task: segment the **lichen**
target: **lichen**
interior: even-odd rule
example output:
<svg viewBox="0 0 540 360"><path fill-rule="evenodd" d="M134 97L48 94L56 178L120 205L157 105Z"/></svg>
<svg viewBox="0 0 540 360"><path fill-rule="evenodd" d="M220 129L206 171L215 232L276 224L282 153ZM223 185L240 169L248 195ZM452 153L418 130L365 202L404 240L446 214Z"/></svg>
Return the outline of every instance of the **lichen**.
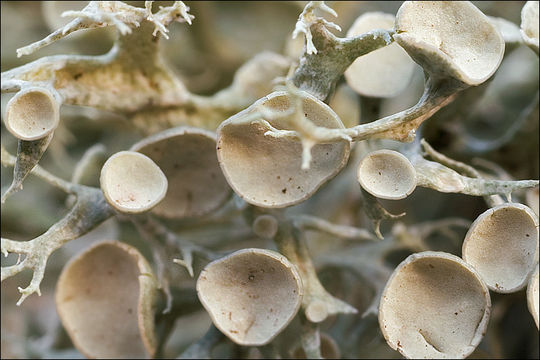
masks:
<svg viewBox="0 0 540 360"><path fill-rule="evenodd" d="M2 205L2 357L150 356L160 358L398 357L505 357L538 356L538 352L512 349L513 337L537 339L538 309L531 299L538 295L538 155L538 2L515 3L425 2L279 2L258 4L223 2L143 2L93 1L76 9L77 1L61 15L68 21L41 34L58 4L2 2ZM532 316L516 314L513 307L527 304ZM490 297L489 290L516 295ZM31 270L28 287L23 273ZM103 232L109 223L117 230ZM517 291L528 285L528 295Z"/></svg>

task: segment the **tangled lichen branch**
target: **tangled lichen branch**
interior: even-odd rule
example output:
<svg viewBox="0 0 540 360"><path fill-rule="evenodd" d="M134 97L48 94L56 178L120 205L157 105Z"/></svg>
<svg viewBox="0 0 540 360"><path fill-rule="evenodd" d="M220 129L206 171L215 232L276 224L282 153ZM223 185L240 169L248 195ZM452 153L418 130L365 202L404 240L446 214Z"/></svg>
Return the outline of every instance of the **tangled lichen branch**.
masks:
<svg viewBox="0 0 540 360"><path fill-rule="evenodd" d="M153 34L155 36L159 30L167 39L167 26L174 21L187 21L190 25L194 16L188 13L189 9L183 2L177 1L171 6L163 8L153 15L151 11L152 1L145 1L146 10L128 5L120 1L91 1L85 8L79 11L66 11L61 15L64 17L74 17L75 19L70 22L41 40L16 50L18 57L31 54L43 47L51 44L74 32L85 29L90 29L111 26L115 26L119 33L124 36L132 33L133 28L138 28L143 20L147 20L155 24L156 28Z"/></svg>
<svg viewBox="0 0 540 360"><path fill-rule="evenodd" d="M75 196L76 200L70 211L59 221L52 226L43 234L29 241L16 241L2 238L1 252L6 256L10 253L17 253L21 255L26 255L23 261L9 267L2 267L2 280L15 275L25 269L33 269L33 277L29 286L24 289L18 288L22 295L17 305L21 304L29 295L35 292L40 293L39 286L43 278L47 261L50 255L64 244L85 234L113 215L114 211L108 205L100 189L73 183L63 180L43 169L39 164L28 171L41 178L52 185L67 193ZM1 150L1 155L2 166L17 166L16 158L8 152L2 145Z"/></svg>
<svg viewBox="0 0 540 360"><path fill-rule="evenodd" d="M517 190L536 187L540 184L538 180L525 180L511 181L483 179L478 177L474 178L460 175L459 173L443 164L446 163L470 174L477 174L476 170L471 170L470 166L460 163L437 154L432 151L429 152L430 156L434 155L438 159L444 163L426 160L419 152L419 146L412 146L417 150L408 151L408 155L416 171L417 185L427 187L442 192L461 193L476 196L505 195L507 199L510 199L511 193ZM493 200L488 198L488 204ZM426 146L424 141L424 148L429 150Z"/></svg>
<svg viewBox="0 0 540 360"><path fill-rule="evenodd" d="M343 301L336 298L329 294L323 287L318 278L307 248L303 234L298 230L293 228L291 223L286 221L281 221L275 239L276 244L280 252L286 256L289 260L297 266L304 285L304 295L302 301L302 306L307 318L312 322L321 322L329 316L337 313L354 314L359 311Z"/></svg>
<svg viewBox="0 0 540 360"><path fill-rule="evenodd" d="M340 238L352 240L364 240L375 241L380 239L365 229L361 229L353 226L337 225L317 217L306 215L301 215L293 218L293 225L297 228L303 230L315 230L329 234Z"/></svg>
<svg viewBox="0 0 540 360"><path fill-rule="evenodd" d="M338 16L336 12L325 4L324 1L310 1L305 7L299 17L292 35L293 39L297 37L299 33L303 33L306 41L306 54L317 54L317 50L312 40L311 26L317 23L323 26L341 31L341 28L336 24L328 21L321 17L315 16L315 10L319 9L328 13L336 17Z"/></svg>
<svg viewBox="0 0 540 360"><path fill-rule="evenodd" d="M8 253L15 253L27 255L23 261L10 267L2 267L2 281L26 269L33 269L33 276L29 285L25 288L18 288L22 295L16 305L20 305L27 297L33 293L41 294L39 287L44 275L46 264L49 257L53 252L69 241L78 238L91 230L113 215L114 213L105 200L101 190L80 185L72 186L72 190L77 197L76 203L67 215L51 227L43 234L31 240L22 242L2 238L1 250L6 257Z"/></svg>

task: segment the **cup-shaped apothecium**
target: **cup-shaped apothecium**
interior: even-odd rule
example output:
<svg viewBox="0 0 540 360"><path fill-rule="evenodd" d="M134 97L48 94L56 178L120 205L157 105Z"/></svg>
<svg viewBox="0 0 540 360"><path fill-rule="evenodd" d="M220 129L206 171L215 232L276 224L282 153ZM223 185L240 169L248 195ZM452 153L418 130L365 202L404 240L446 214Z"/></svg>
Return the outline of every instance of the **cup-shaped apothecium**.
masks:
<svg viewBox="0 0 540 360"><path fill-rule="evenodd" d="M131 213L139 213L147 211L154 207L164 198L167 191L167 179L159 167L148 156L132 151L122 151L115 154L108 159L103 166L100 177L100 185L103 192L108 203L120 212Z"/></svg>
<svg viewBox="0 0 540 360"><path fill-rule="evenodd" d="M18 139L30 141L39 139L45 137L55 130L59 123L59 110L60 104L58 95L54 94L50 89L43 87L31 87L20 91L8 102L4 122L7 130L11 132Z"/></svg>
<svg viewBox="0 0 540 360"><path fill-rule="evenodd" d="M479 272L490 289L502 293L509 293L517 291L525 287L530 276L539 258L539 243L538 218L530 208L521 204L513 203L507 203L492 208L484 212L474 221L466 235L463 243L462 252L463 259L470 264Z"/></svg>
<svg viewBox="0 0 540 360"><path fill-rule="evenodd" d="M363 189L378 198L394 200L403 199L412 193L416 187L416 172L412 164L405 156L398 152L391 150L379 150L367 154L361 161L358 167L357 176L359 182Z"/></svg>
<svg viewBox="0 0 540 360"><path fill-rule="evenodd" d="M539 327L539 269L538 264L535 271L531 277L527 289L527 301L529 310L535 321L537 328Z"/></svg>
<svg viewBox="0 0 540 360"><path fill-rule="evenodd" d="M265 51L255 56L239 68L234 77L233 82L233 87L238 97L248 97L254 100L258 99L272 92L273 84L273 80L277 77L286 75L291 63L287 58L279 54Z"/></svg>
<svg viewBox="0 0 540 360"><path fill-rule="evenodd" d="M521 14L521 34L525 43L529 46L533 48L538 52L539 48L539 1L527 1L527 3L523 6Z"/></svg>
<svg viewBox="0 0 540 360"><path fill-rule="evenodd" d="M360 57L355 60L344 73L345 78L349 86L358 93L365 96L386 98L395 96L404 90L410 82L414 70L415 64L404 49L396 43L390 45L374 51ZM380 12L368 12L357 18L347 33L347 37L352 37L366 33L372 30L379 29L391 30L394 27L395 19L394 15Z"/></svg>
<svg viewBox="0 0 540 360"><path fill-rule="evenodd" d="M346 140L328 144L316 144L311 150L312 158L310 168L302 171L302 146L299 140L284 138L277 138L263 135L268 130L259 124L244 123L243 119L257 111L259 107L265 107L277 112L287 112L291 106L288 92L275 92L255 102L247 109L223 122L218 129L217 153L218 159L226 179L235 192L247 202L257 206L268 208L280 208L300 203L308 198L324 183L338 173L348 160L350 146ZM305 117L318 126L330 128L343 128L343 124L333 110L325 104L307 93L302 92L302 106ZM267 121L277 129L287 129L287 118L278 118Z"/></svg>
<svg viewBox="0 0 540 360"><path fill-rule="evenodd" d="M256 55L241 66L235 73L232 85L213 95L213 103L226 107L237 106L243 108L273 91L273 87L275 86L274 79L285 76L291 64L291 60L286 57L279 54L267 51L264 51Z"/></svg>
<svg viewBox="0 0 540 360"><path fill-rule="evenodd" d="M231 190L223 175L218 163L216 153L216 138L214 133L202 129L189 127L179 127L166 130L144 139L132 146L131 150L144 154L154 161L164 173L168 182L168 189L164 199L151 212L164 217L178 219L204 215L216 209L224 203L231 194Z"/></svg>
<svg viewBox="0 0 540 360"><path fill-rule="evenodd" d="M207 265L198 278L196 287L201 302L210 315L216 327L233 341L238 344L246 346L259 346L268 343L282 330L286 327L296 314L300 306L303 294L303 285L295 266L283 256L273 251L261 249L243 249Z"/></svg>
<svg viewBox="0 0 540 360"><path fill-rule="evenodd" d="M55 294L57 310L63 325L77 349L87 357L92 358L136 358L153 357L157 345L154 328L154 305L157 292L157 282L148 263L138 250L126 244L115 241L108 241L96 244L76 257L65 266L59 278Z"/></svg>
<svg viewBox="0 0 540 360"><path fill-rule="evenodd" d="M394 38L408 53L412 58L434 77L451 77L469 85L478 85L485 81L496 71L502 60L505 46L504 41L495 25L477 8L471 3L467 1L406 1L397 12L395 26L396 34Z"/></svg>
<svg viewBox="0 0 540 360"><path fill-rule="evenodd" d="M488 288L474 268L458 257L442 252L427 251L408 256L395 270L384 288L379 307L379 322L381 330L388 344L407 358L464 358L471 354L480 342L486 329L490 314L491 302Z"/></svg>

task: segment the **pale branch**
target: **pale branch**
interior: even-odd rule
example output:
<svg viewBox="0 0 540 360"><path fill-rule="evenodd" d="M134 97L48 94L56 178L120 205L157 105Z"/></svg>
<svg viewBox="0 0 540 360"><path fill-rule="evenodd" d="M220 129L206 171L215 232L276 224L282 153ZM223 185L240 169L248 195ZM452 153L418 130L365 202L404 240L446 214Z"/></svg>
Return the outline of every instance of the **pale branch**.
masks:
<svg viewBox="0 0 540 360"><path fill-rule="evenodd" d="M306 358L311 359L323 359L321 352L321 348L320 333L319 324L309 321L306 317L301 315L300 317L302 325L303 332L300 338L302 347L305 353Z"/></svg>
<svg viewBox="0 0 540 360"><path fill-rule="evenodd" d="M467 219L450 217L451 218L445 218L438 220L433 220L420 223L414 225L409 228L418 233L420 237L426 238L432 233L439 230L452 227L457 227L467 229L471 226L471 221Z"/></svg>
<svg viewBox="0 0 540 360"><path fill-rule="evenodd" d="M363 201L362 202L363 207L366 214L371 220L373 225L374 231L376 235L380 240L384 239L380 231L380 225L383 220L395 220L400 218L406 215L406 213L396 214L392 214L387 211L377 200L378 199L366 191L360 186L361 193Z"/></svg>
<svg viewBox="0 0 540 360"><path fill-rule="evenodd" d="M355 59L392 43L394 32L380 29L374 30L358 36L347 38L338 38L327 29L331 28L341 31L339 26L320 17L315 15L315 10L319 9L337 17L337 13L321 1L311 1L306 5L297 22L292 37L296 38L299 33L305 34L306 44L302 55L292 78L293 83L299 88L310 93L320 100L326 102L332 93L338 80Z"/></svg>
<svg viewBox="0 0 540 360"><path fill-rule="evenodd" d="M300 141L302 145L302 169L309 169L311 157L311 149L314 145L342 141L360 141L368 139L386 139L409 142L414 140L416 131L419 126L441 108L453 100L457 93L464 88L463 84L451 79L437 79L427 78L423 95L416 105L406 110L369 123L359 125L349 128L329 128L318 126L304 116L302 105L303 91L297 88L291 81L287 81L285 88L291 96L291 107L283 112L267 109L261 106L254 112L243 118L242 123L257 124L265 131L263 135L278 138L283 138ZM276 118L286 119L287 129L278 129L271 125L269 121Z"/></svg>
<svg viewBox="0 0 540 360"><path fill-rule="evenodd" d="M2 93L6 93L17 92L21 90L22 88L31 86L33 82L18 79L14 78L8 78L3 76L4 73L2 73L1 90Z"/></svg>
<svg viewBox="0 0 540 360"><path fill-rule="evenodd" d="M311 139L311 133L316 126L304 116L303 101L306 93L298 89L291 81L287 80L284 90L288 92L291 98L290 107L284 111L276 111L261 105L252 113L246 115L234 125L249 124L259 124L265 129L270 129L264 135L276 138L283 137L294 137L295 132L290 130L281 130L274 128L269 121L278 119L282 119L286 121L289 127L301 134L300 140L302 144L302 159L301 170L309 169L312 157L311 150L317 142ZM348 137L343 140L352 141Z"/></svg>
<svg viewBox="0 0 540 360"><path fill-rule="evenodd" d="M186 240L170 231L162 224L157 220L148 214L144 214L139 216L130 216L129 219L134 223L138 230L146 238L151 237L155 237L161 245L168 249L167 254L179 250L183 256L183 260L174 259L173 261L182 265L186 268L192 278L194 275L192 264L193 260L193 254L197 253L208 260L214 260L222 256L203 247Z"/></svg>
<svg viewBox="0 0 540 360"><path fill-rule="evenodd" d="M341 32L341 28L336 24L328 21L321 17L316 16L315 11L318 9L328 13L336 17L338 16L336 12L325 4L324 1L309 1L304 8L299 17L295 26L295 30L293 31L292 38L295 39L299 33L303 33L306 41L306 53L311 54L317 54L318 50L314 45L312 41L311 24L319 23L327 27L333 28Z"/></svg>
<svg viewBox="0 0 540 360"><path fill-rule="evenodd" d="M331 265L346 269L354 273L358 273L369 282L375 292L375 294L370 304L361 316L363 318L371 314L377 317L378 313L378 304L386 283L392 272L384 262L384 258L387 253L396 247L396 241L392 238L383 240L385 241L364 243L356 245L357 246L332 253L327 253L320 255L316 260L317 264L324 266Z"/></svg>
<svg viewBox="0 0 540 360"><path fill-rule="evenodd" d="M172 6L160 9L156 14L152 14L151 9L152 1L146 1L146 9L144 9L128 5L120 1L91 1L86 7L79 11L66 11L61 15L64 17L72 17L76 18L63 27L55 31L43 39L22 48L17 49L17 53L18 57L31 54L36 51L59 40L76 31L87 29L92 29L110 26L115 26L121 36L131 34L133 28L138 28L144 20L154 23L156 28L153 35L155 36L158 30L166 36L167 26L174 21L187 21L190 25L194 15L188 14L189 8L180 1L176 1Z"/></svg>
<svg viewBox="0 0 540 360"><path fill-rule="evenodd" d="M167 244L162 244L157 237L152 234L145 223L148 220L144 218L149 215L144 214L144 215L137 217L130 216L129 218L143 238L147 241L151 249L153 258L156 268L158 286L163 292L165 296L165 300L166 304L162 313L165 314L171 311L173 299L170 286L170 278L169 267L167 266L169 261L168 255L172 249L168 248Z"/></svg>
<svg viewBox="0 0 540 360"><path fill-rule="evenodd" d="M326 233L343 239L364 241L362 240L376 241L380 239L365 229L362 229L351 226L341 225L334 224L324 219L307 215L292 216L292 222L293 226L300 230L314 230Z"/></svg>
<svg viewBox="0 0 540 360"><path fill-rule="evenodd" d="M434 160L467 176L474 178L481 178L480 173L476 169L469 165L450 158L438 152L423 138L419 141L425 154Z"/></svg>
<svg viewBox="0 0 540 360"><path fill-rule="evenodd" d="M4 167L10 166L15 168L14 172L15 174L13 183L10 187L2 196L2 203L6 200L9 195L16 192L12 190L14 185L22 181L19 179L24 179L29 174L34 174L57 188L67 193L72 194L76 192L74 184L66 181L48 172L39 165L35 165L31 166L32 162L34 161L31 154L35 154L36 152L29 151L28 156L24 149L31 149L40 148L36 144L43 143L44 139L31 142L35 144L24 144L21 147L21 142L31 143L19 140L19 150L23 149L21 153L25 155L17 158L12 155L1 144L1 162ZM38 150L36 154L40 154ZM18 165L20 169L16 169ZM22 184L20 184L20 188L22 188Z"/></svg>
<svg viewBox="0 0 540 360"><path fill-rule="evenodd" d="M0 202L3 204L9 196L23 189L23 182L42 157L49 145L54 134L52 133L41 139L30 141L22 140L18 140L17 156L14 165L13 179L11 185L2 195Z"/></svg>
<svg viewBox="0 0 540 360"><path fill-rule="evenodd" d="M121 31L113 47L107 54L98 56L62 55L45 57L25 65L2 72L2 92L15 91L26 84L42 84L54 86L65 104L88 106L128 115L150 106L186 105L188 93L183 84L165 64L160 55L157 38L152 35L154 23L145 19L148 15L147 10L120 3L122 2L92 2L80 12L67 13L79 17L70 23L60 32L48 40L30 45L20 51L31 52L62 37L62 32L74 31L71 26L78 24L76 28L87 28L95 25L99 27L107 25L126 26L126 31ZM185 20L183 16L192 21L184 5L177 2L171 6L164 8L151 16L164 27L173 21Z"/></svg>
<svg viewBox="0 0 540 360"><path fill-rule="evenodd" d="M329 128L321 127L311 124L309 129L307 129L310 139L319 143L330 143L340 141L347 139L351 141L359 141L369 139L385 139L409 142L414 140L416 130L425 120L429 118L441 108L453 100L457 93L464 88L463 84L451 79L437 79L427 78L425 86L425 90L423 95L416 105L408 109L372 122L344 129L338 128ZM266 136L283 137L297 139L305 138L300 131L295 130L291 130L281 134L274 133L273 129L267 129Z"/></svg>
<svg viewBox="0 0 540 360"><path fill-rule="evenodd" d="M274 239L276 243L278 250L289 259L292 263L296 265L304 286L304 295L302 301L302 307L308 319L312 322L321 322L329 316L338 313L357 313L357 309L346 303L332 296L325 290L317 276L316 271L309 254L303 234L292 226L291 221L280 221L277 234Z"/></svg>
<svg viewBox="0 0 540 360"><path fill-rule="evenodd" d="M2 92L13 92L28 86L52 86L59 95L63 104L84 106L109 111L126 117L141 131L147 134L158 132L167 128L182 125L190 125L215 130L222 121L254 102L259 97L254 97L252 88L268 87L273 77L285 75L281 68L288 59L275 54L271 56L256 56L241 67L239 71L249 72L250 81L236 81L228 88L209 97L196 95L189 92L163 58L159 47L159 38L152 35L157 24L146 19L147 10L135 8L141 25L129 33L119 35L112 48L107 54L97 56L65 55L48 56L16 68L1 73ZM165 26L172 21L191 20L185 6L179 1L173 5L160 10L151 17ZM267 63L267 58L274 63L269 69L260 66Z"/></svg>
<svg viewBox="0 0 540 360"><path fill-rule="evenodd" d="M360 57L380 48L387 46L393 42L393 31L381 30L374 30L364 34L349 38L339 38L332 34L326 27L326 23L317 20L310 28L313 35L313 43L320 51L311 53L307 51L303 54L295 71L292 80L297 87L310 93L320 100L327 102L332 94L339 79L356 58Z"/></svg>
<svg viewBox="0 0 540 360"><path fill-rule="evenodd" d="M85 234L113 215L114 211L107 203L100 189L75 184L72 188L77 197L77 201L67 215L51 227L43 234L29 241L15 241L2 238L1 243L1 251L6 256L10 253L24 254L25 258L19 263L15 265L1 268L1 281L17 274L25 269L30 269L34 272L30 284L25 288L18 288L22 295L17 303L18 307L27 297L33 293L41 294L39 287L44 276L47 260L52 253L66 243Z"/></svg>
<svg viewBox="0 0 540 360"><path fill-rule="evenodd" d="M159 31L166 39L169 39L168 32L168 25L172 22L176 20L177 22L180 17L184 21L191 25L192 21L195 17L188 13L189 9L184 3L180 1L176 1L172 6L164 8L165 7L160 7L160 10L155 14L152 13L152 5L153 1L145 1L145 7L147 11L147 15L146 19L155 24L155 28L152 34L155 37Z"/></svg>
<svg viewBox="0 0 540 360"><path fill-rule="evenodd" d="M54 87L62 99L63 104L86 106L128 115L150 106L167 106L183 104L187 101L187 91L184 86L158 57L157 43L152 41L151 26L147 22L142 24L140 30L119 38L113 47L107 54L98 56L66 55L47 56L19 67L1 73L2 83L15 84L6 87L7 91L14 89L23 81L33 84L43 83Z"/></svg>
<svg viewBox="0 0 540 360"><path fill-rule="evenodd" d="M426 241L427 238L433 233L440 232L452 239L462 240L457 237L457 233L451 228L454 227L467 229L471 226L471 221L463 218L446 218L444 219L436 220L419 223L406 226L403 222L396 222L392 228L391 232L393 237L398 244L416 252L428 251L432 250Z"/></svg>
<svg viewBox="0 0 540 360"><path fill-rule="evenodd" d="M516 190L536 187L540 184L538 180L521 180L515 181L493 180L463 176L454 170L438 162L425 160L420 153L419 149L415 146L413 151L407 149L406 154L416 170L417 185L433 189L440 192L451 193L459 193L476 196L503 195L509 199L512 192ZM440 158L444 161L447 160Z"/></svg>
<svg viewBox="0 0 540 360"><path fill-rule="evenodd" d="M103 144L99 143L92 146L86 150L74 169L71 180L71 183L89 186L100 186L99 179L101 170L107 158L106 148ZM66 200L66 207L72 207L76 200L76 195L70 195Z"/></svg>
<svg viewBox="0 0 540 360"><path fill-rule="evenodd" d="M425 153L434 160L469 177L474 178L483 178L480 174L476 169L471 166L466 164L449 158L433 149L425 139L421 139L420 143ZM503 203L502 198L498 195L485 195L484 199L488 205L488 206L492 207Z"/></svg>
<svg viewBox="0 0 540 360"><path fill-rule="evenodd" d="M24 289L18 288L22 295L17 305L21 304L29 295L35 292L40 294L39 286L43 278L47 261L50 255L64 244L85 234L113 215L114 213L107 203L100 189L80 185L65 181L48 172L37 164L29 172L41 178L54 186L67 193L76 196L76 200L70 211L59 221L52 226L43 234L29 241L16 241L2 238L1 251L6 256L10 253L17 253L26 256L23 260L12 266L2 267L1 272L1 280L11 277L26 269L33 269L33 276L30 285ZM17 159L1 146L1 161L3 166L17 166Z"/></svg>

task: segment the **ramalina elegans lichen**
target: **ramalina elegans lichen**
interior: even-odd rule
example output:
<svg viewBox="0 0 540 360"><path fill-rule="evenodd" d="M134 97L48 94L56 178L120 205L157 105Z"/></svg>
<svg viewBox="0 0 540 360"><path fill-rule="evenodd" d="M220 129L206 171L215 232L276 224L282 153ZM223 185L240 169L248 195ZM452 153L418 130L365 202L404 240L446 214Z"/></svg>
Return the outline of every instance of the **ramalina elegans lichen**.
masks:
<svg viewBox="0 0 540 360"><path fill-rule="evenodd" d="M158 8L150 0L140 7L117 1L91 1L82 10L63 12L72 20L43 39L17 50L18 57L31 54L79 30L111 27L117 32L113 47L105 55L49 55L1 73L1 93L16 93L7 103L3 117L6 131L18 141L15 155L2 146L2 166L14 169L11 184L2 189L2 205L23 193L23 184L30 173L67 194L68 213L41 235L25 242L1 236L2 254L19 254L16 264L1 266L2 281L30 268L33 274L29 286L20 289L19 305L40 289L50 255L69 241L77 239L111 218L134 230L144 246L134 247L108 238L75 257L63 270L55 294L60 319L75 348L88 357L212 357L212 349L222 342L251 347L256 353L228 350L227 357L254 356L277 358L299 353L311 359L325 354L322 341L332 344L332 336L351 326L380 327L379 339L406 357L465 358L477 350L490 320L492 302L489 291L511 294L528 286L528 298L537 297L538 259L538 212L528 194L538 190L538 180L516 180L482 170L439 152L423 138L423 125L476 88L480 98L508 52L524 45L538 52L538 2L529 2L523 7L521 29L487 16L470 2L403 2L395 15L377 12L361 14L345 38L333 34L342 28L325 18L339 13L322 1L311 1L301 10L291 36L306 40L297 58L266 51L249 59L237 71L230 86L206 97L192 93L165 59L161 42L172 41L169 28L178 21L189 29L198 20L181 0ZM68 182L43 168L39 163L62 125L64 104L113 112L144 137L127 148L111 154L101 143L88 148ZM437 192L483 197L485 207L476 220L460 218L461 213L441 218L420 215L413 206L398 214L390 200L431 202L421 187ZM204 308L213 323L206 334L175 353L165 347L178 319ZM423 93L415 105L383 116L377 105L407 88L416 67L424 72ZM370 113L373 119L345 126L340 117L358 110L331 104L346 82L360 95L363 116ZM335 345L332 353L350 357L364 356L344 340ZM365 305L358 300L361 287L360 278L373 293ZM215 241L205 243L202 235L192 235L202 228L216 231ZM433 233L449 242L446 249L428 242ZM180 284L178 273L181 266L196 283ZM524 116L538 115L538 94ZM529 309L538 326L538 308L529 300ZM316 239L324 239L328 245L318 252ZM380 231L385 220L392 224L392 231ZM105 343L95 339L104 334L111 340ZM287 331L301 334L287 339ZM390 76L393 82L377 86ZM469 231L460 235L455 227Z"/></svg>

